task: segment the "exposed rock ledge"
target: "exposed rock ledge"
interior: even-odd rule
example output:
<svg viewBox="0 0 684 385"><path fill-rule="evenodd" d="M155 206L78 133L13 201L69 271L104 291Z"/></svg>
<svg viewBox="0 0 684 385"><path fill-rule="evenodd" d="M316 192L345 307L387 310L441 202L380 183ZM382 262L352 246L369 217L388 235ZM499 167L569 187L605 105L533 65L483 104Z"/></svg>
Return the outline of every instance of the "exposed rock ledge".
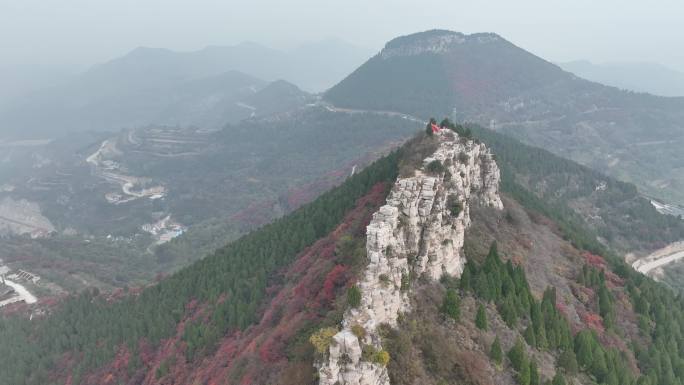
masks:
<svg viewBox="0 0 684 385"><path fill-rule="evenodd" d="M466 44L485 44L500 41L501 39L498 35L491 33L479 33L468 35L457 32L434 30L398 38L388 43L380 53L380 57L384 60L396 57L409 56L414 56L424 54L431 54L440 55L448 53L455 46Z"/></svg>
<svg viewBox="0 0 684 385"><path fill-rule="evenodd" d="M434 154L424 160L423 167L412 176L398 179L392 189L385 205L376 212L367 228L367 249L368 265L358 284L362 294L360 306L345 313L341 331L333 337L328 358L319 364L320 385L389 385L389 378L385 366L362 360L363 345L371 345L377 350L381 350L381 341L376 328L382 323L396 325L398 315L409 310L408 287L402 288L402 278L418 277L424 274L433 279L438 279L444 274L460 276L466 260L461 255L466 227L470 224L470 203L475 202L500 209L504 208L498 193L500 172L486 145L460 139L453 132L443 130L438 136L440 143ZM435 160L441 161L445 171L434 173L427 172L426 166ZM354 325L362 326L367 333L361 342L351 330Z"/></svg>

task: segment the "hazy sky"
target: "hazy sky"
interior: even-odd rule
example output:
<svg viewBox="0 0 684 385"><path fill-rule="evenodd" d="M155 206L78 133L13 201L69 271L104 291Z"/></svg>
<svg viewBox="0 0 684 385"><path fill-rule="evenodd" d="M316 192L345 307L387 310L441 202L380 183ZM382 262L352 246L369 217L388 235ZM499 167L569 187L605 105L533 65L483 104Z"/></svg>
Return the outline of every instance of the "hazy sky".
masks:
<svg viewBox="0 0 684 385"><path fill-rule="evenodd" d="M493 31L540 56L553 61L588 59L595 61L655 61L684 71L684 0L641 1L637 0L467 0L426 0L416 1L394 0L257 0L244 1L213 0L0 0L0 66L33 65L88 65L121 55L138 46L164 47L179 50L193 50L208 45L227 45L249 40L279 48L330 37L338 37L358 45L378 50L387 40L396 36L433 28L442 28L466 32Z"/></svg>

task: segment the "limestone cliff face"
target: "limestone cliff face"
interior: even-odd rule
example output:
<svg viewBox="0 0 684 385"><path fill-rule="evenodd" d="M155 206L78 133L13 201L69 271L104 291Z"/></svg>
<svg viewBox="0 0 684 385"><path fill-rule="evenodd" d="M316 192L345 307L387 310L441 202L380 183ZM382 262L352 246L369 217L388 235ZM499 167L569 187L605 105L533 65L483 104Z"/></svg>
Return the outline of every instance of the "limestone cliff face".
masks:
<svg viewBox="0 0 684 385"><path fill-rule="evenodd" d="M376 212L367 228L367 249L368 265L358 284L362 294L361 305L345 313L341 331L334 336L327 359L319 365L320 385L389 385L389 377L384 366L362 358L364 346L380 351L383 347L376 328L383 323L396 325L398 314L409 311L409 281L423 275L436 280L444 274L460 276L466 261L461 254L465 230L470 224L470 205L476 203L498 208L503 208L498 192L500 172L491 154L484 145L460 139L449 130L437 134L440 144L434 154L424 160L423 167L412 176L398 179L384 205ZM351 331L354 325L363 327L367 335L361 340ZM444 167L436 172L428 172L428 165L436 160Z"/></svg>

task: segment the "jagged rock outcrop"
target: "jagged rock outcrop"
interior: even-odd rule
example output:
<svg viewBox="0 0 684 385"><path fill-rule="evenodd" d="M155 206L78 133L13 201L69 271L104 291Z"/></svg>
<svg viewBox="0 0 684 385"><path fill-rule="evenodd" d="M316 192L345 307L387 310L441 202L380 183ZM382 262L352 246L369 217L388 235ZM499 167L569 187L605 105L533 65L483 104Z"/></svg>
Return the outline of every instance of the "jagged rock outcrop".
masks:
<svg viewBox="0 0 684 385"><path fill-rule="evenodd" d="M500 173L492 155L485 145L458 138L454 132L444 130L437 134L440 143L433 155L425 159L421 170L416 170L413 176L397 179L385 205L376 212L367 228L367 255L369 263L357 285L362 293L360 306L348 310L345 314L341 331L334 336L327 359L319 365L320 385L389 385L389 379L386 369L362 351L381 351L381 341L376 329L383 323L395 325L400 313L409 311L409 288L411 280L422 275L438 280L443 274L461 276L465 262L462 252L465 230L470 225L470 205L474 202L500 209L504 208L498 193ZM360 326L366 333L361 339L351 331Z"/></svg>

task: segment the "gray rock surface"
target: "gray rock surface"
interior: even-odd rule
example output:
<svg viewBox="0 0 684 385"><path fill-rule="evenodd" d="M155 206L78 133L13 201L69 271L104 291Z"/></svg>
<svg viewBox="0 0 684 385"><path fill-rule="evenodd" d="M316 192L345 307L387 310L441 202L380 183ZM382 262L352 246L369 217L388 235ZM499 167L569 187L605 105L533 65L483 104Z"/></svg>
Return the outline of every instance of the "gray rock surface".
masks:
<svg viewBox="0 0 684 385"><path fill-rule="evenodd" d="M444 130L437 134L440 141L438 149L423 162L423 167L410 177L400 178L396 181L384 205L376 212L367 228L367 249L368 265L358 283L362 296L360 307L348 309L345 314L341 330L333 339L327 360L319 363L320 385L389 385L389 377L384 366L362 359L363 345L370 345L379 352L382 348L377 329L383 323L395 326L399 315L410 310L408 287L402 288L402 279L424 275L436 281L444 274L460 277L466 260L461 253L465 231L470 223L470 205L474 203L503 209L498 190L500 172L491 154L485 145L458 138L453 132ZM444 171L433 173L427 171L427 165L436 160L444 166ZM354 325L364 327L366 335L361 342L351 331Z"/></svg>

